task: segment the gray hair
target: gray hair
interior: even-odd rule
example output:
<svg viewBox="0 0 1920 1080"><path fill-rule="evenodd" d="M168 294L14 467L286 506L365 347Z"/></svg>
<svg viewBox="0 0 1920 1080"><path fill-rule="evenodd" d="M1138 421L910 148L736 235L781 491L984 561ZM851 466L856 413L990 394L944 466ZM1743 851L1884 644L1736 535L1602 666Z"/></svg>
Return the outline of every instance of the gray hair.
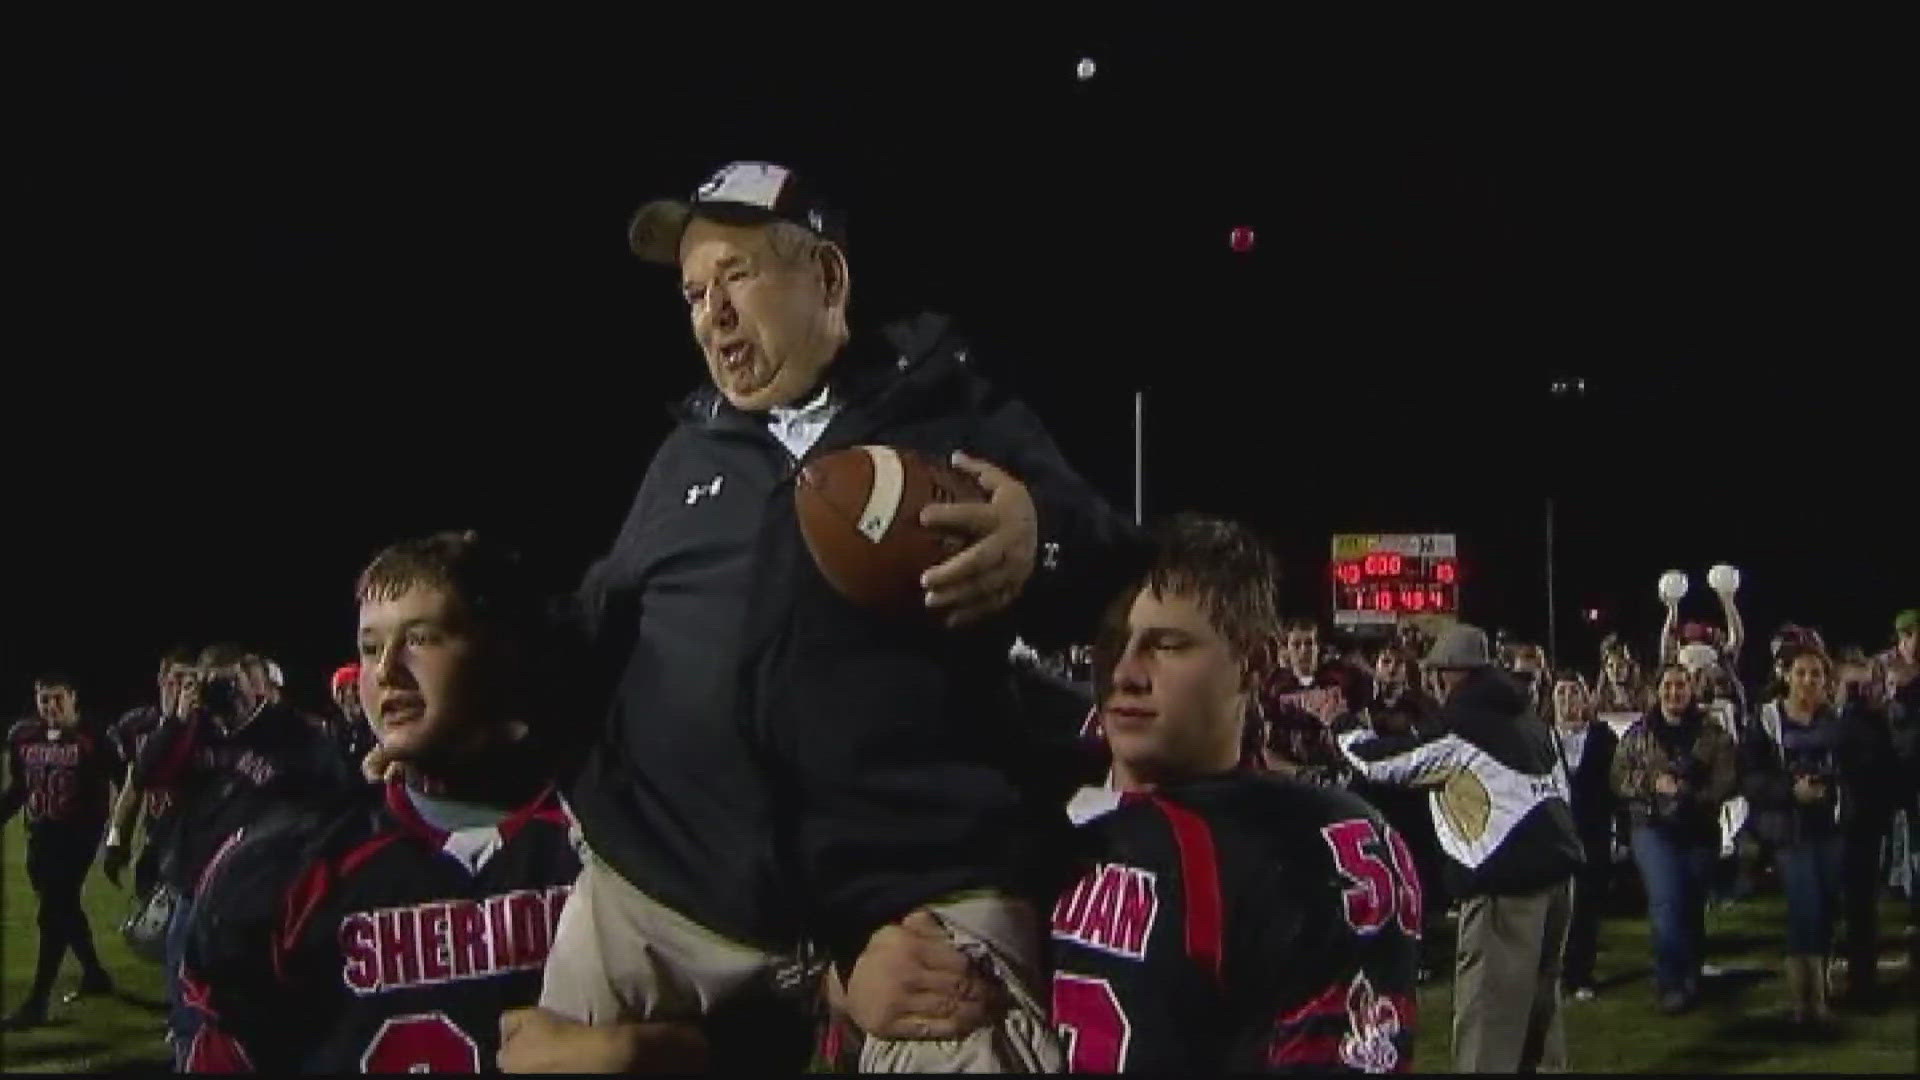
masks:
<svg viewBox="0 0 1920 1080"><path fill-rule="evenodd" d="M822 239L796 223L783 220L774 220L767 225L767 245L777 262L784 267L793 268L800 265L813 254Z"/></svg>

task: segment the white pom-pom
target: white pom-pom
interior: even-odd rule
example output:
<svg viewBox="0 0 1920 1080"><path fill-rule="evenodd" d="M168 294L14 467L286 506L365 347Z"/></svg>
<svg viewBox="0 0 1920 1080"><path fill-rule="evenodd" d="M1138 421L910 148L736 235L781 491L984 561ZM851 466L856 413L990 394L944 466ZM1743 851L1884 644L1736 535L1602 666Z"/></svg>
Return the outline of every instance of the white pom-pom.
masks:
<svg viewBox="0 0 1920 1080"><path fill-rule="evenodd" d="M1740 583L1739 571L1733 566L1726 564L1719 564L1711 568L1708 573L1708 583L1713 590L1720 593L1733 593L1738 590Z"/></svg>
<svg viewBox="0 0 1920 1080"><path fill-rule="evenodd" d="M1677 602L1685 596L1689 588L1688 576L1682 570L1669 570L1659 580L1658 591L1662 600L1668 602Z"/></svg>

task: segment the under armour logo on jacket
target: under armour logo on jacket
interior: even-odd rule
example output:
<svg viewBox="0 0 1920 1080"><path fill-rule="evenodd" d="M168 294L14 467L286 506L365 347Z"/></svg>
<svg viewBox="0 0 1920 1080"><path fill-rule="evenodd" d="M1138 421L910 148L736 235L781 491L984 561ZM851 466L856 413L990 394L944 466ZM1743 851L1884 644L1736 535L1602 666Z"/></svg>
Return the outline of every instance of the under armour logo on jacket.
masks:
<svg viewBox="0 0 1920 1080"><path fill-rule="evenodd" d="M723 483L723 476L717 475L709 482L704 484L694 484L688 488L686 498L686 505L693 506L703 497L714 497L720 493Z"/></svg>

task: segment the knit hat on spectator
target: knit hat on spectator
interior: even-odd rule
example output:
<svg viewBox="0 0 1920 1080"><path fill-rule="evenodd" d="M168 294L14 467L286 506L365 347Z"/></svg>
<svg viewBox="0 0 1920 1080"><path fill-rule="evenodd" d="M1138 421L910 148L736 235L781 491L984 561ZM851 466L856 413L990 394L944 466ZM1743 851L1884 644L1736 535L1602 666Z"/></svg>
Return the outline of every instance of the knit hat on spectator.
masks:
<svg viewBox="0 0 1920 1080"><path fill-rule="evenodd" d="M356 663L350 663L335 670L331 677L330 686L332 693L337 694L344 689L358 682L361 667Z"/></svg>
<svg viewBox="0 0 1920 1080"><path fill-rule="evenodd" d="M1455 670L1485 667L1491 663L1488 641L1485 632L1476 627L1462 623L1448 627L1443 631L1423 662L1424 667L1435 670Z"/></svg>
<svg viewBox="0 0 1920 1080"><path fill-rule="evenodd" d="M1894 626L1896 634L1908 633L1920 628L1920 609L1911 608L1900 612L1895 619Z"/></svg>

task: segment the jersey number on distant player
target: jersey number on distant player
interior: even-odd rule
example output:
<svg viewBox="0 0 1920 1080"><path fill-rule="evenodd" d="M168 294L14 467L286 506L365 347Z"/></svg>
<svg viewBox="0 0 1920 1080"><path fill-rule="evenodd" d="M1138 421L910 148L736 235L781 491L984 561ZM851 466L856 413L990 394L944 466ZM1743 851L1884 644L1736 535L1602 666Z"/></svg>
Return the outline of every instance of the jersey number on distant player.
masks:
<svg viewBox="0 0 1920 1080"><path fill-rule="evenodd" d="M70 769L38 766L28 768L28 819L34 821L61 820L67 816L73 797L75 779Z"/></svg>
<svg viewBox="0 0 1920 1080"><path fill-rule="evenodd" d="M1068 1071L1078 1073L1114 1073L1122 1071L1131 1034L1130 1024L1110 982L1106 979L1056 972L1053 983L1053 1019L1066 1047Z"/></svg>
<svg viewBox="0 0 1920 1080"><path fill-rule="evenodd" d="M362 1056L361 1064L363 1073L388 1074L420 1072L473 1074L481 1071L481 1056L478 1044L442 1011L398 1016L385 1020Z"/></svg>
<svg viewBox="0 0 1920 1080"><path fill-rule="evenodd" d="M1357 933L1370 936L1394 919L1405 934L1420 937L1422 920L1422 890L1411 854L1400 834L1389 828L1378 828L1368 819L1347 819L1323 827L1321 831L1334 856L1336 866L1350 884L1343 894L1345 919Z"/></svg>

